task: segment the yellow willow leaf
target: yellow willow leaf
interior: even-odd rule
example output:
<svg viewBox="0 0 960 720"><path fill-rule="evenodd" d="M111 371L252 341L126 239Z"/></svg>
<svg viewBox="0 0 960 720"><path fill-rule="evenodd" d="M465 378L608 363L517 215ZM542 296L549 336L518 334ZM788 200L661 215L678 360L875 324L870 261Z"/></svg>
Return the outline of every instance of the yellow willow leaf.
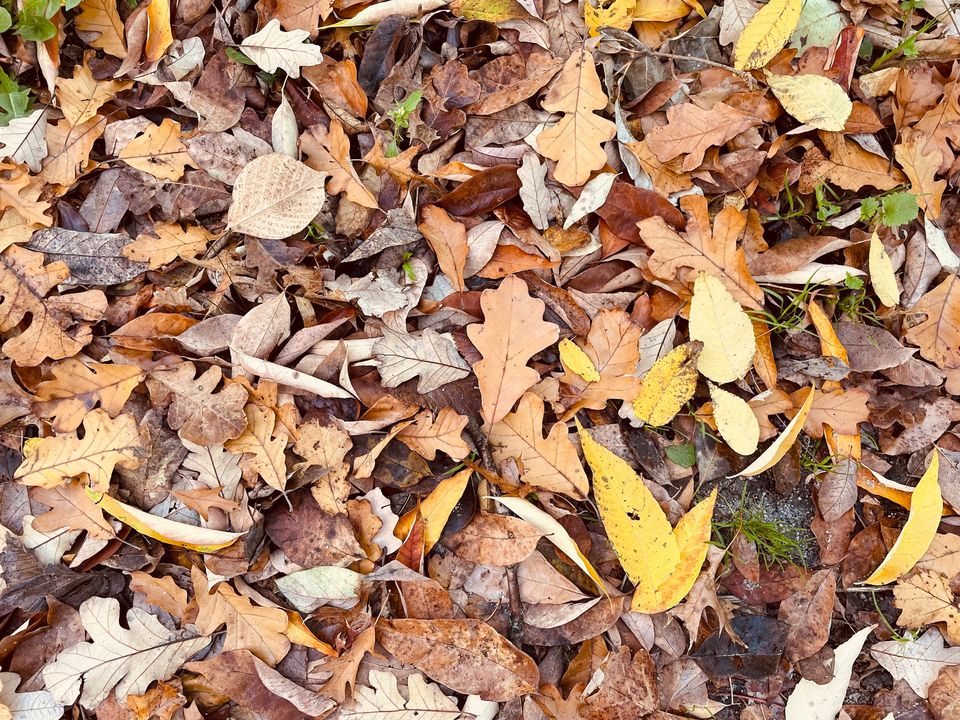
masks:
<svg viewBox="0 0 960 720"><path fill-rule="evenodd" d="M871 235L868 261L871 283L878 297L885 307L894 307L899 303L900 293L891 261L882 244L876 232Z"/></svg>
<svg viewBox="0 0 960 720"><path fill-rule="evenodd" d="M815 390L811 388L809 394L795 416L780 435L772 442L770 446L745 469L732 477L750 477L760 474L774 465L783 457L793 444L801 431L812 407L815 394Z"/></svg>
<svg viewBox="0 0 960 720"><path fill-rule="evenodd" d="M606 109L608 100L603 91L591 54L583 47L568 57L561 72L541 105L547 111L564 113L563 118L538 136L537 143L541 155L558 162L553 173L556 181L568 186L580 186L588 180L592 172L603 167L608 162L602 144L616 135L616 125L609 120L597 115L593 111Z"/></svg>
<svg viewBox="0 0 960 720"><path fill-rule="evenodd" d="M691 340L698 340L704 343L696 366L701 374L717 383L724 383L743 378L752 364L756 346L752 324L748 316L719 279L701 272L695 282L689 317L689 331Z"/></svg>
<svg viewBox="0 0 960 720"><path fill-rule="evenodd" d="M286 636L292 643L306 647L312 648L330 657L339 657L336 649L324 642L318 639L306 625L300 615L296 612L291 610L287 610L288 624L284 632Z"/></svg>
<svg viewBox="0 0 960 720"><path fill-rule="evenodd" d="M584 456L593 473L593 487L599 513L610 542L630 580L637 585L637 592L644 598L655 598L657 588L671 576L680 562L680 552L669 521L658 503L643 481L626 462L595 441L578 423L578 427Z"/></svg>
<svg viewBox="0 0 960 720"><path fill-rule="evenodd" d="M505 506L516 515L532 525L538 530L543 533L547 539L591 578L603 593L607 594L604 582L563 526L548 514L522 498L512 497L495 497L493 499Z"/></svg>
<svg viewBox="0 0 960 720"><path fill-rule="evenodd" d="M105 512L142 534L164 543L205 553L215 552L230 545L245 534L222 531L180 523L148 513L119 501L108 495L86 487L86 493L95 504Z"/></svg>
<svg viewBox="0 0 960 720"><path fill-rule="evenodd" d="M585 24L591 37L598 35L601 27L613 27L623 30L629 30L631 26L636 0L614 0L606 6L593 7L588 0L584 2L584 8Z"/></svg>
<svg viewBox="0 0 960 720"><path fill-rule="evenodd" d="M829 319L816 301L812 300L808 305L808 312L820 339L822 356L838 358L846 364L850 364L847 351L839 339Z"/></svg>
<svg viewBox="0 0 960 720"><path fill-rule="evenodd" d="M939 463L939 451L934 448L931 462L912 494L908 518L896 542L881 564L864 583L870 585L881 585L892 582L913 568L929 548L936 534L941 518L943 506L941 491L938 479Z"/></svg>
<svg viewBox="0 0 960 720"><path fill-rule="evenodd" d="M593 362L583 349L570 340L565 338L559 344L559 353L561 361L565 368L574 373L588 382L600 382L601 377Z"/></svg>
<svg viewBox="0 0 960 720"><path fill-rule="evenodd" d="M781 76L766 75L767 83L786 112L802 123L821 130L839 132L843 130L853 108L852 103L844 90L835 82L827 78L816 75Z"/></svg>
<svg viewBox="0 0 960 720"><path fill-rule="evenodd" d="M462 496L473 471L468 468L442 481L438 485L421 503L418 508L413 509L401 517L394 530L394 535L401 540L405 540L417 518L418 510L424 525L424 555L428 552L440 538L443 529L456 505Z"/></svg>
<svg viewBox="0 0 960 720"><path fill-rule="evenodd" d="M714 488L710 496L699 503L680 519L673 531L680 553L679 564L671 576L658 587L653 598L638 592L634 594L630 610L650 614L663 612L679 603L690 591L699 574L706 556L711 536L712 520L718 489Z"/></svg>
<svg viewBox="0 0 960 720"><path fill-rule="evenodd" d="M744 28L734 48L734 67L739 70L749 70L763 67L783 48L799 22L804 0L771 0L758 11Z"/></svg>
<svg viewBox="0 0 960 720"><path fill-rule="evenodd" d="M755 414L746 401L736 395L716 386L712 383L707 383L713 405L713 415L720 435L730 448L739 454L745 456L753 454L758 447L760 432L759 423Z"/></svg>
<svg viewBox="0 0 960 720"><path fill-rule="evenodd" d="M658 360L643 377L643 384L640 393L633 402L633 410L638 419L652 426L661 426L669 423L685 404L693 397L697 382L697 364L701 343L695 341L678 346Z"/></svg>

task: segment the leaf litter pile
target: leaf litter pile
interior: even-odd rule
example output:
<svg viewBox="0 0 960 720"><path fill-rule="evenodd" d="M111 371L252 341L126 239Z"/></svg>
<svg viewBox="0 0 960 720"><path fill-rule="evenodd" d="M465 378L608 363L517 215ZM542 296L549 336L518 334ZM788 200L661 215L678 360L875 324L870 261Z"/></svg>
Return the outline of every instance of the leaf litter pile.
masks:
<svg viewBox="0 0 960 720"><path fill-rule="evenodd" d="M960 234L960 11L948 0L585 0L286 0L24 1L0 6L0 525L0 718L133 720L520 719L958 720L960 713Z"/></svg>

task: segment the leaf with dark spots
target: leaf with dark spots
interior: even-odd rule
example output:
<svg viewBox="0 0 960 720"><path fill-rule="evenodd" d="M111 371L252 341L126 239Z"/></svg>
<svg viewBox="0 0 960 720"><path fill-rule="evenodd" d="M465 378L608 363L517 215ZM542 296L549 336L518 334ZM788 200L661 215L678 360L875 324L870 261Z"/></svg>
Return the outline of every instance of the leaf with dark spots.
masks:
<svg viewBox="0 0 960 720"><path fill-rule="evenodd" d="M627 182L616 180L613 185L604 203L596 212L616 235L635 244L641 244L637 222L656 216L661 218L675 229L682 230L687 225L683 214L664 197L653 191L639 188Z"/></svg>
<svg viewBox="0 0 960 720"><path fill-rule="evenodd" d="M133 240L124 233L93 233L69 230L61 228L50 228L36 232L27 248L44 253L48 262L63 261L70 270L70 276L66 283L80 285L115 285L125 283L144 273L147 268L145 264L130 260L123 256L122 249Z"/></svg>
<svg viewBox="0 0 960 720"><path fill-rule="evenodd" d="M498 165L483 171L461 184L443 197L435 204L454 215L465 217L485 213L505 203L518 195L521 185L516 166L511 165Z"/></svg>
<svg viewBox="0 0 960 720"><path fill-rule="evenodd" d="M290 560L306 568L329 565L344 566L365 555L355 536L346 514L331 515L323 510L308 492L300 492L290 497L292 509L288 509L285 503L277 503L266 516L265 529L269 538L281 548Z"/></svg>
<svg viewBox="0 0 960 720"><path fill-rule="evenodd" d="M732 629L743 642L738 644L723 632L712 635L705 640L692 656L699 666L714 680L736 677L748 679L762 680L776 673L786 645L786 625L779 620L765 615L739 614L732 620Z"/></svg>

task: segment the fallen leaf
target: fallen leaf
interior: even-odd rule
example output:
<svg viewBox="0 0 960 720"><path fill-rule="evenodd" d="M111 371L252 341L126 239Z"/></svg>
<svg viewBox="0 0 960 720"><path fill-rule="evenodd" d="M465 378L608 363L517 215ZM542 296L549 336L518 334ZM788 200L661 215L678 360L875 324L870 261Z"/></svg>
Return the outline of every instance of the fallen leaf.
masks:
<svg viewBox="0 0 960 720"><path fill-rule="evenodd" d="M8 718L30 718L30 720L56 720L61 717L64 709L60 703L56 702L52 694L46 690L17 692L17 688L20 683L20 675L10 672L2 672L0 676L0 714L4 714Z"/></svg>
<svg viewBox="0 0 960 720"><path fill-rule="evenodd" d="M468 422L468 418L447 407L440 409L435 420L430 410L419 414L412 425L407 426L397 434L396 438L426 459L433 461L439 450L452 459L461 460L470 453L470 446L460 437Z"/></svg>
<svg viewBox="0 0 960 720"><path fill-rule="evenodd" d="M333 194L345 193L347 199L362 206L376 210L380 208L371 191L362 183L349 157L350 151L349 141L341 123L335 119L331 119L328 131L320 123L310 127L300 136L300 149L306 156L305 163L313 169L330 175L326 190Z"/></svg>
<svg viewBox="0 0 960 720"><path fill-rule="evenodd" d="M703 375L717 383L724 383L743 378L751 367L756 349L755 338L750 318L727 290L723 283L714 276L701 272L694 283L694 291L690 309L690 338L703 344L697 360L697 368Z"/></svg>
<svg viewBox="0 0 960 720"><path fill-rule="evenodd" d="M243 411L249 395L240 384L228 384L218 392L214 391L222 378L222 371L214 365L195 379L196 367L188 362L177 366L172 370L151 373L147 381L155 402L162 403L169 399L171 403L166 420L171 428L178 431L182 439L198 445L221 445L243 433L249 421Z"/></svg>
<svg viewBox="0 0 960 720"><path fill-rule="evenodd" d="M760 434L760 427L756 416L748 403L738 396L708 382L709 391L713 406L713 416L720 434L729 447L739 454L744 456L751 455L757 450Z"/></svg>
<svg viewBox="0 0 960 720"><path fill-rule="evenodd" d="M414 378L418 377L417 392L423 394L432 392L447 384L467 377L470 373L470 367L460 355L454 343L447 336L443 336L430 329L426 329L418 336L400 333L384 328L383 337L373 346L373 353L379 364L379 371L384 387L392 388Z"/></svg>
<svg viewBox="0 0 960 720"><path fill-rule="evenodd" d="M396 675L378 670L371 670L368 677L369 687L363 685L355 687L353 701L340 711L340 717L346 720L371 720L408 717L419 718L429 718L454 717L460 714L457 704L452 698L445 696L439 686L426 682L420 674L414 673L407 676L408 700L399 691Z"/></svg>
<svg viewBox="0 0 960 720"><path fill-rule="evenodd" d="M440 539L442 532L454 509L464 493L473 471L468 467L449 478L442 480L434 490L415 508L401 517L394 530L394 535L399 539L405 539L418 518L422 519L424 526L424 553L428 552Z"/></svg>
<svg viewBox="0 0 960 720"><path fill-rule="evenodd" d="M432 205L422 207L421 214L423 220L418 226L437 258L438 263L442 271L456 291L463 292L467 289L464 280L464 271L468 250L466 229L464 225L456 221L442 208Z"/></svg>
<svg viewBox="0 0 960 720"><path fill-rule="evenodd" d="M734 49L733 62L735 69L748 70L762 68L784 47L800 20L803 4L802 0L772 0L758 11L747 23L736 42Z"/></svg>
<svg viewBox="0 0 960 720"><path fill-rule="evenodd" d="M821 76L808 74L792 76L783 76L766 74L766 82L786 111L802 123L821 130L838 132L842 132L854 106L844 91L836 82Z"/></svg>
<svg viewBox="0 0 960 720"><path fill-rule="evenodd" d="M287 473L284 451L287 443L286 436L276 432L276 416L272 410L266 410L250 402L245 409L247 422L244 431L234 439L227 440L225 447L232 452L243 453L248 457L247 464L270 486L281 491L286 487Z"/></svg>
<svg viewBox="0 0 960 720"><path fill-rule="evenodd" d="M186 165L194 163L181 139L180 124L165 117L160 126L151 123L141 134L126 144L117 156L132 167L150 174L159 179L175 181L180 180L184 173ZM168 0L151 0L154 4Z"/></svg>
<svg viewBox="0 0 960 720"><path fill-rule="evenodd" d="M640 393L633 401L633 411L639 421L655 426L667 425L694 395L698 379L697 366L700 349L700 345L695 341L676 347L658 359L642 378L643 382Z"/></svg>
<svg viewBox="0 0 960 720"><path fill-rule="evenodd" d="M803 404L794 417L781 433L750 465L735 476L752 477L761 473L772 467L783 458L795 442L800 433L809 414L817 393L811 387Z"/></svg>
<svg viewBox="0 0 960 720"><path fill-rule="evenodd" d="M878 298L885 306L894 307L899 303L900 293L890 258L887 254L876 232L871 235L869 253L869 266L871 282Z"/></svg>
<svg viewBox="0 0 960 720"><path fill-rule="evenodd" d="M523 561L533 553L542 533L525 521L507 516L487 513L480 513L468 525L461 530L445 538L444 544L464 559L483 565L502 567L514 565Z"/></svg>
<svg viewBox="0 0 960 720"><path fill-rule="evenodd" d="M93 47L103 50L107 54L122 60L127 56L126 46L124 40L124 26L117 9L116 4L107 0L80 0L80 13L74 17L74 22L79 33L89 33L91 37L82 36Z"/></svg>
<svg viewBox="0 0 960 720"><path fill-rule="evenodd" d="M157 269L172 262L178 258L193 259L206 249L212 237L205 229L199 226L182 226L178 223L156 223L153 228L153 234L141 234L134 241L124 245L122 252L124 257L134 261L146 263L150 269Z"/></svg>
<svg viewBox="0 0 960 720"><path fill-rule="evenodd" d="M295 79L299 77L302 66L318 65L323 61L323 56L319 47L303 41L308 39L310 33L302 30L285 31L280 28L280 21L275 18L267 23L260 31L246 37L240 44L242 51L262 69L269 73L275 73L282 69L288 76Z"/></svg>
<svg viewBox="0 0 960 720"><path fill-rule="evenodd" d="M949 578L939 573L929 570L923 570L900 580L894 590L894 605L902 611L896 623L901 627L915 628L940 622L944 623L946 636L951 645L960 645L960 609L954 601Z"/></svg>
<svg viewBox="0 0 960 720"><path fill-rule="evenodd" d="M42 382L35 388L35 408L40 416L53 419L52 428L58 432L69 432L79 427L85 415L98 405L112 417L117 417L122 411L127 399L144 378L143 372L137 366L116 365L100 363L84 363L72 357L58 362L52 369L54 379Z"/></svg>
<svg viewBox="0 0 960 720"><path fill-rule="evenodd" d="M878 642L870 648L870 655L897 680L904 680L919 697L926 698L932 684L946 667L960 664L960 648L945 648L943 638L937 629L931 628L919 637L905 641L897 640Z"/></svg>
<svg viewBox="0 0 960 720"><path fill-rule="evenodd" d="M709 148L723 145L744 131L759 124L759 120L750 114L723 103L717 103L709 111L688 102L670 107L667 112L667 124L656 127L645 139L648 147L662 164L684 155L681 167L684 172L695 170L703 163L704 156Z"/></svg>

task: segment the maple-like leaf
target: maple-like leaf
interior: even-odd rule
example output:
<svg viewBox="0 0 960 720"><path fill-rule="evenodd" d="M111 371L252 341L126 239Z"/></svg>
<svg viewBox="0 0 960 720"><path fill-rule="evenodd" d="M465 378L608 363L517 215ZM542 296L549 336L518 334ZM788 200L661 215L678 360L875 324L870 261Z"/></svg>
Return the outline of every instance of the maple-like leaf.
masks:
<svg viewBox="0 0 960 720"><path fill-rule="evenodd" d="M507 415L522 394L540 379L539 373L526 365L532 356L556 342L560 333L557 325L543 321L545 305L541 300L530 297L525 283L515 276L507 276L497 290L483 290L480 301L484 316L484 324L472 324L467 327L468 337L483 357L474 367L481 394L483 419L489 423L497 422Z"/></svg>
<svg viewBox="0 0 960 720"><path fill-rule="evenodd" d="M155 403L163 404L170 400L167 420L171 428L178 431L183 439L201 445L221 445L227 441L240 435L247 426L247 419L243 409L249 396L243 386L235 383L227 384L220 392L214 392L222 377L222 371L216 366L211 367L194 380L196 368L192 363L185 362L172 369L150 373L147 383Z"/></svg>
<svg viewBox="0 0 960 720"><path fill-rule="evenodd" d="M309 669L333 673L320 689L323 694L333 698L340 703L344 703L348 695L347 687L354 688L359 667L367 653L374 653L376 640L374 627L369 627L358 634L353 640L350 648L343 652L337 658L326 658Z"/></svg>
<svg viewBox="0 0 960 720"><path fill-rule="evenodd" d="M324 129L322 124L311 125L300 137L300 149L306 155L305 162L311 168L328 174L327 191L333 194L345 193L347 199L362 206L377 210L380 206L371 191L362 183L351 161L349 140L340 122L331 118L329 130Z"/></svg>
<svg viewBox="0 0 960 720"><path fill-rule="evenodd" d="M446 407L440 409L435 420L430 410L420 413L413 424L406 427L395 437L426 459L433 461L438 450L454 460L463 460L470 452L470 446L460 437L468 422L468 418L455 412L452 408Z"/></svg>
<svg viewBox="0 0 960 720"><path fill-rule="evenodd" d="M905 641L893 640L875 643L870 649L870 655L897 680L905 680L914 692L922 698L926 698L930 686L944 668L949 665L960 665L960 648L946 648L940 632L935 628L930 628L922 636Z"/></svg>
<svg viewBox="0 0 960 720"><path fill-rule="evenodd" d="M74 358L68 358L52 366L53 379L38 383L35 392L35 410L41 417L52 418L52 427L58 432L68 432L77 428L87 413L98 405L112 417L119 415L130 395L144 377L143 372L136 366L99 363L86 363Z"/></svg>
<svg viewBox="0 0 960 720"><path fill-rule="evenodd" d="M157 269L178 258L191 259L202 253L213 236L200 226L182 226L178 223L154 223L153 234L141 234L132 242L125 245L122 252L125 257L134 261L147 263L150 269Z"/></svg>
<svg viewBox="0 0 960 720"><path fill-rule="evenodd" d="M319 64L324 59L318 46L303 42L310 34L304 30L284 31L280 28L280 21L275 18L267 23L261 30L245 38L240 46L244 53L262 69L270 73L274 73L281 69L294 79L299 77L301 67Z"/></svg>
<svg viewBox="0 0 960 720"><path fill-rule="evenodd" d="M939 622L945 622L945 634L951 645L960 645L960 608L954 600L949 579L940 573L930 570L923 570L899 581L894 590L894 603L902 612L896 623L901 627L914 628Z"/></svg>
<svg viewBox="0 0 960 720"><path fill-rule="evenodd" d="M385 387L395 387L415 377L419 378L416 391L422 394L431 392L449 383L467 377L470 373L470 367L459 354L451 339L427 328L418 336L401 333L385 328L383 338L374 345L373 353L378 362L381 381Z"/></svg>
<svg viewBox="0 0 960 720"><path fill-rule="evenodd" d="M354 701L343 708L339 716L345 720L407 720L412 717L421 720L447 720L460 716L460 711L455 700L443 694L439 686L425 681L422 675L414 673L407 676L407 699L400 692L396 676L388 672L377 670L371 670L368 679L370 686L357 686L354 690Z"/></svg>
<svg viewBox="0 0 960 720"><path fill-rule="evenodd" d="M103 133L107 122L100 116L96 115L77 126L65 119L47 127L48 154L43 163L42 178L47 182L68 187L74 184L80 174L89 169L90 159L89 157L95 143Z"/></svg>
<svg viewBox="0 0 960 720"><path fill-rule="evenodd" d="M738 243L747 228L747 217L733 207L725 207L717 214L711 231L707 200L702 196L689 195L680 199L681 206L688 218L687 229L681 236L658 216L638 222L642 242L654 251L648 265L650 272L666 280L678 279L691 285L698 271L702 271L719 279L740 304L757 309L763 304L763 293L747 269L745 253Z"/></svg>
<svg viewBox="0 0 960 720"><path fill-rule="evenodd" d="M79 64L74 67L73 79L60 78L57 82L57 94L63 114L72 126L80 125L95 117L101 107L119 93L131 87L132 83L128 81L108 80L96 80L88 66L84 64Z"/></svg>
<svg viewBox="0 0 960 720"><path fill-rule="evenodd" d="M568 429L565 423L559 422L553 425L544 439L543 433L544 415L544 404L542 399L532 393L527 393L521 399L515 412L507 414L499 421L492 424L489 430L488 439L494 458L498 464L511 457L517 460L523 482L537 488L560 493L576 498L585 498L589 490L589 482L579 460L576 449L569 437Z"/></svg>
<svg viewBox="0 0 960 720"><path fill-rule="evenodd" d="M614 137L617 128L613 122L594 113L605 108L608 100L601 86L592 55L582 47L570 55L542 103L543 108L551 112L561 112L565 115L558 123L542 132L537 139L537 146L541 154L557 162L553 175L557 181L569 186L583 185L589 178L591 173L606 164L606 155L601 144Z"/></svg>
<svg viewBox="0 0 960 720"><path fill-rule="evenodd" d="M286 437L282 435L275 435L276 416L273 411L264 409L250 402L246 408L247 426L243 433L235 439L227 441L225 447L232 452L248 454L246 462L267 484L278 490L283 490L286 484L287 474L285 460Z"/></svg>
<svg viewBox="0 0 960 720"><path fill-rule="evenodd" d="M77 644L59 653L41 672L45 686L57 702L70 705L78 700L82 707L93 711L113 690L119 700L146 692L152 682L168 678L179 669L183 662L207 645L208 639L173 632L163 626L157 618L140 608L132 608L127 611L125 628L120 625L120 604L116 598L92 597L83 602L79 609L81 621L92 641Z"/></svg>
<svg viewBox="0 0 960 720"><path fill-rule="evenodd" d="M746 130L760 124L759 118L723 103L717 103L708 110L688 102L670 107L667 112L667 124L656 128L646 136L647 146L662 164L684 155L682 170L687 172L697 169L703 162L704 154L709 148L722 145Z"/></svg>
<svg viewBox="0 0 960 720"><path fill-rule="evenodd" d="M22 484L31 486L52 487L65 483L72 478L89 477L90 487L106 493L115 466L135 468L141 464L140 452L143 448L143 443L136 420L132 415L124 414L112 419L104 409L96 409L86 415L83 421L83 438L78 437L77 432L40 439L26 456L14 475Z"/></svg>

